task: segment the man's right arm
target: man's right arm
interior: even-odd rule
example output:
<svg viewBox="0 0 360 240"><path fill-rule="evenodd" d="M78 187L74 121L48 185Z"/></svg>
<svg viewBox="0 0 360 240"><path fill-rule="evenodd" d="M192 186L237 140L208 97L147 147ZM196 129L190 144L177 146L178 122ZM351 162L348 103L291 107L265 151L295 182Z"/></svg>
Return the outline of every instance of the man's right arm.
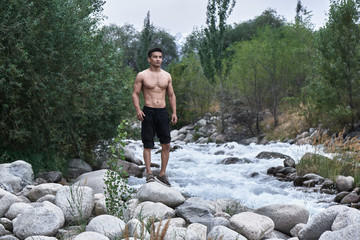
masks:
<svg viewBox="0 0 360 240"><path fill-rule="evenodd" d="M139 73L136 78L134 84L132 96L133 104L135 108L137 116L137 118L139 121L143 121L145 116L145 115L141 109L140 106L140 101L139 97L141 92L143 80L141 73Z"/></svg>

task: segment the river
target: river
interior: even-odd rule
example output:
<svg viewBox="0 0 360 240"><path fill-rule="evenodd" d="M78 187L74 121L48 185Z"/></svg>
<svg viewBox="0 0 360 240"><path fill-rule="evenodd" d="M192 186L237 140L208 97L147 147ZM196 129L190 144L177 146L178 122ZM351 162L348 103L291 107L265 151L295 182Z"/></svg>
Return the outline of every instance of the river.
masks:
<svg viewBox="0 0 360 240"><path fill-rule="evenodd" d="M199 197L210 200L225 198L233 199L250 208L258 208L270 204L298 204L304 206L312 215L326 208L334 197L334 195L323 194L311 191L304 192L305 189L293 186L292 182L283 182L279 181L274 177L266 174L267 169L274 166L283 165L283 159L260 159L254 158L262 151L278 152L288 155L294 159L296 164L306 152L315 152L314 146L308 145L304 145L298 146L285 143L276 143L265 145L261 145L253 144L246 146L234 142L221 144L172 143L172 147L176 145L182 148L170 153L170 158L167 170L167 174L172 187L189 196ZM240 164L228 164L230 165L219 164L222 160L230 156L249 159L252 163ZM138 158L142 159L142 143L139 141L128 141L128 147L134 150ZM141 179L133 177L129 178L129 184L136 188L145 183L145 178ZM155 154L160 148L159 143L156 143L157 149L152 150L152 162L160 165L160 154ZM317 153L326 155L320 149L316 149ZM255 177L250 177L253 172L260 173Z"/></svg>

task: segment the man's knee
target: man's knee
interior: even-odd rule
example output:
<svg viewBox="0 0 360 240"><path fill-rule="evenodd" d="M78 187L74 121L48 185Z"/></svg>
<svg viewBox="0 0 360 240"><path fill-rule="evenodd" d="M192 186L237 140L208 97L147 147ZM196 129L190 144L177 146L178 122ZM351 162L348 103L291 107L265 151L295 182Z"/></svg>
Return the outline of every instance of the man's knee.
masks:
<svg viewBox="0 0 360 240"><path fill-rule="evenodd" d="M162 144L162 149L166 151L169 151L170 149L170 143L166 143L168 144Z"/></svg>

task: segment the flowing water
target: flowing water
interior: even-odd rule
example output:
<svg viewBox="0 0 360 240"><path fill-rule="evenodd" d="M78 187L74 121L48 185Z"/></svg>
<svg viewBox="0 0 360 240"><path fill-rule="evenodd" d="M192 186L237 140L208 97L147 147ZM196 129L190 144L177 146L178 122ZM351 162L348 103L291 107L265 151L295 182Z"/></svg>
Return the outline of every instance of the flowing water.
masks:
<svg viewBox="0 0 360 240"><path fill-rule="evenodd" d="M225 198L233 199L250 208L258 208L270 204L298 204L304 206L312 215L322 210L328 206L334 196L310 191L305 192L303 188L294 187L292 182L283 182L279 181L274 177L266 174L267 168L283 165L283 159L260 159L254 158L262 151L278 152L288 155L298 162L306 152L315 152L314 147L307 145L297 146L284 143L277 143L265 145L259 145L253 144L246 146L231 142L233 143L217 144L213 143L205 144L188 143L190 144L172 143L172 146L178 145L182 148L170 153L170 158L167 169L167 174L172 187L189 196L195 196L210 200ZM231 156L234 157L251 159L251 163L239 164L228 164L230 165L219 164L222 160ZM142 159L142 143L139 141L129 141L129 147L135 151L137 157ZM136 188L145 183L145 178L139 179L132 176L129 180L129 184ZM152 150L152 162L160 165L160 154L155 154L160 148ZM253 172L260 173L255 177L250 177ZM316 149L317 153L323 154L321 149ZM156 146L160 146L157 142Z"/></svg>

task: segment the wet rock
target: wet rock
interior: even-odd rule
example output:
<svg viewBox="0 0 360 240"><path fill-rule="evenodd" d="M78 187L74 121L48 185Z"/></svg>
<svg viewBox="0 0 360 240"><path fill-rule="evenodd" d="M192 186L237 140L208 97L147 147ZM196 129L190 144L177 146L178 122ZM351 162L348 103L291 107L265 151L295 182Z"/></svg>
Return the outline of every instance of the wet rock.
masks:
<svg viewBox="0 0 360 240"><path fill-rule="evenodd" d="M283 161L284 165L284 167L290 167L295 168L295 160L292 159L292 158L288 158Z"/></svg>
<svg viewBox="0 0 360 240"><path fill-rule="evenodd" d="M229 157L229 158L224 159L219 163L227 165L230 164L242 164L251 163L252 161L246 158Z"/></svg>
<svg viewBox="0 0 360 240"><path fill-rule="evenodd" d="M335 196L335 197L333 201L339 203L341 202L343 198L349 194L349 192L344 191L339 193Z"/></svg>
<svg viewBox="0 0 360 240"><path fill-rule="evenodd" d="M289 159L293 159L289 156L281 153L275 152L268 152L264 151L260 153L256 156L256 158L261 159L267 159L278 158L287 160Z"/></svg>
<svg viewBox="0 0 360 240"><path fill-rule="evenodd" d="M277 172L285 175L296 172L296 169L292 167L284 167L282 168Z"/></svg>
<svg viewBox="0 0 360 240"><path fill-rule="evenodd" d="M350 193L343 198L340 203L343 204L356 203L360 201L360 196L358 194L351 192L353 193Z"/></svg>

